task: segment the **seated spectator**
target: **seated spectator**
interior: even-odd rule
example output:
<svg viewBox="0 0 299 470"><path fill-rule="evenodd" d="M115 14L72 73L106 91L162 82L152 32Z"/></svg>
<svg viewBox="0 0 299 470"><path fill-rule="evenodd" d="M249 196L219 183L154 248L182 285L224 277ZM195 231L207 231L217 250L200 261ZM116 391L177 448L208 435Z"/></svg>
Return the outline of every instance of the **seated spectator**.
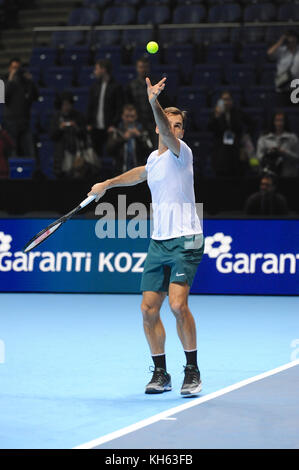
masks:
<svg viewBox="0 0 299 470"><path fill-rule="evenodd" d="M129 170L137 166L144 165L149 154L154 149L148 133L137 119L137 112L135 107L130 104L126 104L123 109L121 121L117 127L111 127L108 132L107 153L113 157L115 162L115 172L118 174Z"/></svg>
<svg viewBox="0 0 299 470"><path fill-rule="evenodd" d="M86 137L86 133L85 129L86 125L85 119L82 113L74 109L73 104L73 97L70 93L64 92L61 97L60 108L54 115L51 122L50 135L51 139L55 142L54 157L54 174L58 177L67 177L71 178L75 177L84 176L85 172L84 163L82 160L82 151Z"/></svg>
<svg viewBox="0 0 299 470"><path fill-rule="evenodd" d="M8 74L5 79L5 100L3 118L3 126L7 131L15 143L15 152L16 156L21 156L34 158L35 153L32 135L30 127L30 123L31 107L34 101L38 100L39 92L33 81L30 73L23 69L20 59L15 58L10 61L9 65Z"/></svg>
<svg viewBox="0 0 299 470"><path fill-rule="evenodd" d="M277 96L276 105L282 107L291 105L290 95L292 90L289 85L294 78L299 78L299 56L298 33L293 30L289 30L286 34L282 35L278 41L274 45L269 48L267 52L270 59L276 60L276 70L275 85Z"/></svg>
<svg viewBox="0 0 299 470"><path fill-rule="evenodd" d="M266 134L259 137L257 144L257 157L260 162L262 168L265 168L273 172L279 176L286 177L293 177L298 176L299 162L299 140L296 134L289 132L287 117L284 113L278 111L273 115L270 131Z"/></svg>
<svg viewBox="0 0 299 470"><path fill-rule="evenodd" d="M275 187L274 176L266 173L262 177L260 183L260 188L259 192L252 194L247 200L245 204L245 213L248 215L271 216L279 216L288 215L288 205L285 197L277 192Z"/></svg>
<svg viewBox="0 0 299 470"><path fill-rule="evenodd" d="M9 174L8 159L9 154L14 147L14 142L6 131L6 130L2 129L2 127L0 124L0 179L7 178L8 178Z"/></svg>
<svg viewBox="0 0 299 470"><path fill-rule="evenodd" d="M253 123L250 117L240 109L235 106L231 95L227 90L222 94L215 107L214 112L209 121L208 128L214 135L214 143L212 155L212 162L213 168L217 177L229 177L240 176L244 174L248 167L248 161L241 159L241 152L243 144L242 138L245 134L249 139L253 129Z"/></svg>
<svg viewBox="0 0 299 470"><path fill-rule="evenodd" d="M149 77L152 83L156 83L162 78L156 79L154 78L151 73L149 60L145 57L141 57L136 62L136 77L128 83L125 91L126 103L132 103L135 107L140 121L144 128L148 131L154 147L157 147L157 136L155 132L155 122L152 110L148 100L147 89L145 78ZM169 100L166 93L159 96L159 101L163 109L164 108L170 106Z"/></svg>
<svg viewBox="0 0 299 470"><path fill-rule="evenodd" d="M93 148L100 158L105 152L105 146L108 135L107 131L110 126L116 126L120 119L123 102L123 93L121 85L117 83L113 77L112 70L112 63L107 59L101 59L96 62L94 70L94 74L96 78L95 82L90 86L87 113L87 129L91 133L93 144Z"/></svg>

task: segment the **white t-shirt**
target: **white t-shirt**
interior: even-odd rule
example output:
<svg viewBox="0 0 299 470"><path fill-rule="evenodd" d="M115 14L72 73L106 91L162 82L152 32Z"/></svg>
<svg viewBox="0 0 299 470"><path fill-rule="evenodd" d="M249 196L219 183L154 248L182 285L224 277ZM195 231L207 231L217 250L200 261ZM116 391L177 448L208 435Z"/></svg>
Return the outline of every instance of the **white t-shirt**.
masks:
<svg viewBox="0 0 299 470"><path fill-rule="evenodd" d="M152 238L156 240L164 240L183 236L203 233L200 221L196 211L193 174L193 155L191 150L186 143L180 140L180 155L178 157L168 149L162 154L158 156L158 150L153 151L149 156L145 167L147 172L147 180L152 196L153 224L153 229Z"/></svg>

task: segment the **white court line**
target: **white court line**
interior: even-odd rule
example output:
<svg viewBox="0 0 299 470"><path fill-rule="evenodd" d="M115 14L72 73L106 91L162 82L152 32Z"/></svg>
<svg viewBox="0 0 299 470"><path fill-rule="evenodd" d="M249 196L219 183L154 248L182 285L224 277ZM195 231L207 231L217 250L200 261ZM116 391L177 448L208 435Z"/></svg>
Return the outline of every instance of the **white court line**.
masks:
<svg viewBox="0 0 299 470"><path fill-rule="evenodd" d="M138 422L134 424L108 434L96 439L90 441L84 444L74 447L74 449L90 449L110 441L118 438L135 431L159 421L167 419L172 415L203 403L245 386L249 384L260 380L295 366L299 364L299 359L255 376L219 390L197 399L193 399L189 402L170 409Z"/></svg>

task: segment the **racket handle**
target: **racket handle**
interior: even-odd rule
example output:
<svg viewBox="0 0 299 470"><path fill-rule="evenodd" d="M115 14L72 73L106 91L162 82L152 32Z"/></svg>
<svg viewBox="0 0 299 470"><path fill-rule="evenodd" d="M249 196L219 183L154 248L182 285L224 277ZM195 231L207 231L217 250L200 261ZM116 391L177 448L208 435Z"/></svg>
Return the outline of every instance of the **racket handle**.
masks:
<svg viewBox="0 0 299 470"><path fill-rule="evenodd" d="M80 207L81 209L88 205L90 203L94 200L95 200L97 196L95 195L91 195L93 196L90 196L85 199L80 203Z"/></svg>

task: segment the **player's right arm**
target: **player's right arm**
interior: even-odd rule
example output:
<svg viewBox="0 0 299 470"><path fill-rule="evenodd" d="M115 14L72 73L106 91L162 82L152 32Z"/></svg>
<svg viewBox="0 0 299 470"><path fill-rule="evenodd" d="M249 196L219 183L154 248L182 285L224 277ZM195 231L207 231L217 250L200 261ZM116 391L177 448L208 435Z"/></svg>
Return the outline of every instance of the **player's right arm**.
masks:
<svg viewBox="0 0 299 470"><path fill-rule="evenodd" d="M98 183L92 186L91 190L87 195L90 196L96 194L99 198L103 196L107 190L116 187L121 187L132 186L144 182L147 178L147 174L145 166L139 166L111 179L108 179L103 182Z"/></svg>

